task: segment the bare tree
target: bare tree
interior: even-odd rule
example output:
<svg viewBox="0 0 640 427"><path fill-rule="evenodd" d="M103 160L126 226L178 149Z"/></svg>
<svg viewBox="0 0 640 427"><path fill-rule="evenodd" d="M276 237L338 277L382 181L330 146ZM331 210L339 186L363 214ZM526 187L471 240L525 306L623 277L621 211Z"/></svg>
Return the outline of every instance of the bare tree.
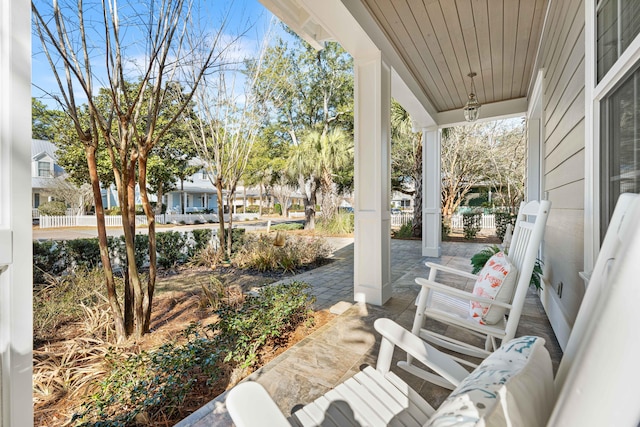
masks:
<svg viewBox="0 0 640 427"><path fill-rule="evenodd" d="M283 173L276 179L272 186L272 190L273 194L280 204L282 209L282 214L284 217L288 217L288 210L292 195L295 190L295 180Z"/></svg>
<svg viewBox="0 0 640 427"><path fill-rule="evenodd" d="M443 136L441 153L442 195L442 205L443 221L448 221L473 187L482 183L486 180L488 168L492 154L490 148L486 143L486 139L482 133L485 125L481 124L448 128L443 131Z"/></svg>
<svg viewBox="0 0 640 427"><path fill-rule="evenodd" d="M91 187L89 184L84 184L79 187L76 186L63 177L58 177L53 181L53 185L48 189L49 193L53 196L55 200L59 200L64 202L68 206L76 212L76 215L80 215L84 214L86 208L91 206L93 199L93 195Z"/></svg>
<svg viewBox="0 0 640 427"><path fill-rule="evenodd" d="M213 67L224 47L219 46L226 18L214 36L198 33L195 3L190 0L173 0L126 3L108 0L90 2L64 3L55 0L49 5L32 3L35 28L60 93L52 94L72 120L79 139L84 146L95 203L102 265L105 271L108 297L120 341L131 335L139 337L149 330L156 275L156 252L155 219L147 191L147 163L150 152L187 108L203 75ZM108 252L100 183L97 172L96 155L99 148L107 149L115 178L122 215L127 259L126 281L124 296L124 313L118 299ZM143 285L135 263L135 195L136 183L139 187L144 210L148 220L150 265L147 283ZM169 98L173 106L160 123L157 118ZM87 107L81 106L76 98L80 92L87 99ZM95 94L100 86L100 97Z"/></svg>
<svg viewBox="0 0 640 427"><path fill-rule="evenodd" d="M250 66L242 96L236 92L235 73L231 84L227 84L228 72L218 73L216 81L209 76L203 76L203 83L194 96L195 108L193 116L185 118L191 128L190 135L199 157L204 163L208 171L208 177L216 188L219 220L219 239L221 246L227 257L231 257L232 239L232 232L225 232L224 204L229 207L228 230L232 229L233 220L232 209L238 184L241 180L249 159L251 151L263 122L263 111L254 95L253 88L261 70L263 48L258 59ZM268 40L268 33L264 40Z"/></svg>

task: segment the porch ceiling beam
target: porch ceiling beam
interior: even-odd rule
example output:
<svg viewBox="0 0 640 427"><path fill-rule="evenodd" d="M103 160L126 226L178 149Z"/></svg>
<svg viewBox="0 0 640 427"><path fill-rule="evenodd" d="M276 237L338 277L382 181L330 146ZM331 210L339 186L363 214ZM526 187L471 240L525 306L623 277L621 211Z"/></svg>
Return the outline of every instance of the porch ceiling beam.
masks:
<svg viewBox="0 0 640 427"><path fill-rule="evenodd" d="M311 15L295 0L259 0L262 4L301 37L318 51L324 48L324 42L329 40L328 35L313 19Z"/></svg>
<svg viewBox="0 0 640 427"><path fill-rule="evenodd" d="M481 106L479 122L486 122L490 121L517 117L526 116L528 105L526 97L525 97L487 104ZM442 112L437 114L436 119L438 127L442 128L469 124L464 119L464 115L462 109L456 109Z"/></svg>

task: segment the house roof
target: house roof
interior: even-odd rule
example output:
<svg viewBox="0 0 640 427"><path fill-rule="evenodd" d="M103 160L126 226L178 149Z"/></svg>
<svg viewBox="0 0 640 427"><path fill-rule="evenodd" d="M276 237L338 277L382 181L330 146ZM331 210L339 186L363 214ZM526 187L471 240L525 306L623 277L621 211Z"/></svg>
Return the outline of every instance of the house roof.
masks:
<svg viewBox="0 0 640 427"><path fill-rule="evenodd" d="M57 161L56 151L57 147L52 143L48 141L44 140L32 139L32 147L31 149L32 159L35 160L41 159L43 155L47 155L55 161Z"/></svg>

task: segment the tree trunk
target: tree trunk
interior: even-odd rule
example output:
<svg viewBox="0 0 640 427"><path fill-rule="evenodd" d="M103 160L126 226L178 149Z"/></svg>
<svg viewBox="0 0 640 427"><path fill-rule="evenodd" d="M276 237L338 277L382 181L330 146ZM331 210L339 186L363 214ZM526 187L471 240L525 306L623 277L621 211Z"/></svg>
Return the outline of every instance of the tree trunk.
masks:
<svg viewBox="0 0 640 427"><path fill-rule="evenodd" d="M218 207L219 229L219 233L218 238L221 251L226 254L226 250L225 241L226 241L225 234L224 210L223 201L223 185L221 177L218 176L216 179L217 201Z"/></svg>
<svg viewBox="0 0 640 427"><path fill-rule="evenodd" d="M157 195L156 193L157 199L155 210L155 215L160 215L162 214L162 210L163 204L162 199L164 195L163 192L163 187L164 187L162 182L160 182L158 186ZM145 180L146 182L146 178L145 176ZM142 185L141 183L141 187L142 189Z"/></svg>
<svg viewBox="0 0 640 427"><path fill-rule="evenodd" d="M150 260L147 288L143 298L142 306L144 318L143 327L143 333L148 333L150 329L150 322L152 310L153 299L155 288L157 272L156 247L155 220L155 212L153 212L148 196L147 187L147 160L146 155L139 158L139 172L140 190L143 208L147 218L148 228L148 232L149 262ZM160 202L160 207L163 205Z"/></svg>
<svg viewBox="0 0 640 427"><path fill-rule="evenodd" d="M107 239L105 221L104 210L99 179L97 171L96 151L96 147L85 143L85 151L93 194L94 198L95 210L100 254L105 276L108 300L114 321L115 329L118 341L121 342L125 340L127 336L124 323L122 309L118 301L111 262L108 251Z"/></svg>

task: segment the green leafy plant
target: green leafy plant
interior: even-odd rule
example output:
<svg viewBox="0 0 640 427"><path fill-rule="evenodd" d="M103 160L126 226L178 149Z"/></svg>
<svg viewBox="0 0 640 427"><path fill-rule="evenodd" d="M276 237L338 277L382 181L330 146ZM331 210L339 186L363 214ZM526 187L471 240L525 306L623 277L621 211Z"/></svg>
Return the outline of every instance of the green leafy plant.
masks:
<svg viewBox="0 0 640 427"><path fill-rule="evenodd" d="M463 228L464 238L468 240L475 238L477 234L481 229L482 215L478 213L465 213L462 215L463 223Z"/></svg>
<svg viewBox="0 0 640 427"><path fill-rule="evenodd" d="M310 285L303 282L296 281L289 283L263 287L258 295L247 297L243 305L237 309L226 305L219 311L220 321L216 326L220 333L225 349L224 362L237 362L242 367L255 366L259 361L258 350L270 341L283 339L299 325L307 321L312 311L311 307L316 298L309 293Z"/></svg>
<svg viewBox="0 0 640 427"><path fill-rule="evenodd" d="M198 383L211 384L219 375L219 362L220 351L217 340L197 323L185 330L186 343L182 344L175 342L168 343L154 351L126 354L111 352L105 358L108 374L100 384L99 389L73 418L78 426L127 426L141 423L148 424L150 420L157 419L163 415L170 416L177 411L188 394Z"/></svg>
<svg viewBox="0 0 640 427"><path fill-rule="evenodd" d="M98 266L100 262L100 250L97 238L93 238L89 239L79 239L69 240L65 242L66 261L73 266L80 266L90 268Z"/></svg>
<svg viewBox="0 0 640 427"><path fill-rule="evenodd" d="M192 230L192 234L194 242L192 252L195 253L205 248L210 243L212 235L212 230L208 228L201 229L196 229Z"/></svg>
<svg viewBox="0 0 640 427"><path fill-rule="evenodd" d="M47 241L33 241L33 278L34 284L45 284L48 275L55 275L61 273L66 267L62 257L64 253L63 246L61 242L51 240Z"/></svg>
<svg viewBox="0 0 640 427"><path fill-rule="evenodd" d="M62 216L66 215L66 211L67 207L65 203L61 201L49 201L51 202L46 202L39 205L38 209L41 215L52 216Z"/></svg>
<svg viewBox="0 0 640 427"><path fill-rule="evenodd" d="M506 230L507 224L511 223L515 227L516 218L517 216L509 212L495 212L494 214L496 230L496 235L502 240L504 237Z"/></svg>
<svg viewBox="0 0 640 427"><path fill-rule="evenodd" d="M410 221L409 223L404 224L397 230L393 232L393 237L396 238L409 238L413 237L413 225Z"/></svg>
<svg viewBox="0 0 640 427"><path fill-rule="evenodd" d="M501 248L496 245L491 245L484 248L479 252L475 254L471 257L472 270L472 274L478 274L493 255L501 251ZM538 291L542 290L541 279L543 272L542 268L543 264L542 260L536 258L530 281L530 286L532 286Z"/></svg>
<svg viewBox="0 0 640 427"><path fill-rule="evenodd" d="M182 233L174 231L175 232L162 232L156 234L157 242L158 264L165 268L170 268L174 267L178 264L183 263L186 257L186 252L185 248L186 240L186 236Z"/></svg>

